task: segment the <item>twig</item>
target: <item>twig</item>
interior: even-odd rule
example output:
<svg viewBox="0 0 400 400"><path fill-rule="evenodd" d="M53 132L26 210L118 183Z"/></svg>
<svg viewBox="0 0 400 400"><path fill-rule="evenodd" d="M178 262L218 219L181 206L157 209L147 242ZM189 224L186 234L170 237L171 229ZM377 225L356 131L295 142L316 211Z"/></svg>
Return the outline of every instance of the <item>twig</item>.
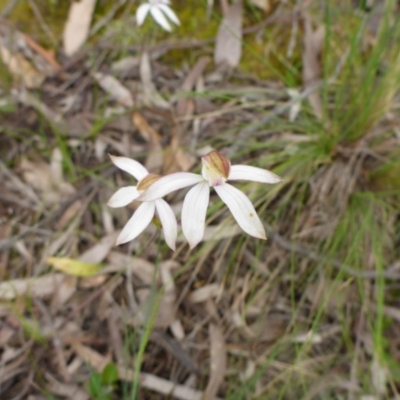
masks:
<svg viewBox="0 0 400 400"><path fill-rule="evenodd" d="M44 103L40 101L37 97L29 92L26 88L22 87L21 89L13 89L12 94L13 98L24 105L26 105L35 108L38 113L42 115L52 124L57 127L60 131L65 132L66 128L65 122L62 115L54 111Z"/></svg>
<svg viewBox="0 0 400 400"><path fill-rule="evenodd" d="M190 372L197 376L201 376L199 369L195 363L188 354L183 348L181 344L175 339L166 334L162 329L156 329L152 332L151 337L152 339L158 342L168 351Z"/></svg>
<svg viewBox="0 0 400 400"><path fill-rule="evenodd" d="M41 14L39 9L34 1L35 0L28 0L29 7L30 7L41 28L48 37L51 42L53 46L57 47L57 40L53 33L44 19Z"/></svg>
<svg viewBox="0 0 400 400"><path fill-rule="evenodd" d="M20 178L1 161L0 162L0 177L3 173L8 181L12 182L13 186L18 189L23 196L23 199L20 204L19 201L17 204L21 205L26 202L27 198L35 204L29 207L30 208L40 204L40 200L36 194L29 185L22 182ZM10 197L7 198L12 202L11 201ZM3 188L4 190L4 185Z"/></svg>
<svg viewBox="0 0 400 400"><path fill-rule="evenodd" d="M16 204L20 207L23 208L27 208L28 210L39 211L40 211L40 209L39 205L33 204L28 203L23 197L12 196L12 195L0 193L0 201L5 203Z"/></svg>
<svg viewBox="0 0 400 400"><path fill-rule="evenodd" d="M354 384L354 387L357 387L357 373L359 370L359 358L362 350L363 334L365 330L365 311L367 311L364 306L360 313L358 318L358 322L356 325L356 340L353 357L350 368L350 382ZM356 398L353 390L348 390L348 400L352 400ZM351 385L349 389L352 387Z"/></svg>
<svg viewBox="0 0 400 400"><path fill-rule="evenodd" d="M128 0L120 0L117 2L115 2L114 6L110 9L108 13L90 29L89 36L90 37L94 35L108 24L110 23L110 22L116 14L121 7L124 6L127 1Z"/></svg>
<svg viewBox="0 0 400 400"><path fill-rule="evenodd" d="M18 4L19 0L10 0L8 4L5 6L0 15L0 17L5 18L10 14L17 4Z"/></svg>
<svg viewBox="0 0 400 400"><path fill-rule="evenodd" d="M67 70L73 67L78 63L85 59L88 55L90 50L89 47L84 47L86 48L81 49L70 58L62 65L60 69L55 70L53 73L49 73L48 76L50 78L54 78L58 76L62 76Z"/></svg>
<svg viewBox="0 0 400 400"><path fill-rule="evenodd" d="M53 70L57 70L57 69L61 68L61 66L57 61L55 58L54 54L50 51L45 49L40 45L30 36L26 34L22 33L24 39L27 45L34 51L44 58L47 63L51 66Z"/></svg>
<svg viewBox="0 0 400 400"><path fill-rule="evenodd" d="M374 271L359 271L352 267L330 258L322 255L304 245L286 239L282 236L272 230L272 227L264 223L268 238L278 244L282 249L302 255L312 260L322 263L326 263L331 265L335 268L348 274L356 278L369 279L376 279L380 277L384 277L390 279L400 279L400 274L395 272L397 268L397 263L392 264L384 271L382 273Z"/></svg>
<svg viewBox="0 0 400 400"><path fill-rule="evenodd" d="M287 58L290 59L293 57L294 50L296 45L296 41L298 33L299 27L299 22L297 18L294 18L292 25L291 32L291 34L286 55Z"/></svg>
<svg viewBox="0 0 400 400"><path fill-rule="evenodd" d="M99 55L98 56L95 61L91 66L87 63L86 62L85 67L88 71L87 75L82 81L79 86L75 88L74 92L74 96L77 96L81 94L86 88L89 85L93 82L93 74L98 71L99 71L101 65L105 59L108 53L106 50Z"/></svg>

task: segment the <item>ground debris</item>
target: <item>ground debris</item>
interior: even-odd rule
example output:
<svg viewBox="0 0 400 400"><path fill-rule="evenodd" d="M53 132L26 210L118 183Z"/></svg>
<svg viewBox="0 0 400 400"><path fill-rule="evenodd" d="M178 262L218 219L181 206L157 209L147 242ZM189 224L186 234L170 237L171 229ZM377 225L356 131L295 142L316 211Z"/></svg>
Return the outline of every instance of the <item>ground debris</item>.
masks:
<svg viewBox="0 0 400 400"><path fill-rule="evenodd" d="M331 147L330 136L335 126L322 113L322 86L325 46L328 40L326 26L310 2L264 1L221 1L222 21L214 39L158 41L156 30L148 43L132 21L131 1L119 0L100 18L94 0L71 2L69 18L65 17L63 49L46 50L32 37L0 23L0 53L5 73L11 74L10 87L0 84L0 398L41 399L45 396L83 400L91 398L121 398L132 390L132 381L138 377L139 398L198 400L225 398L287 399L360 398L394 396L400 385L394 362L400 362L399 254L398 195L381 207L388 192L398 193L399 131L397 70L385 81L387 90L375 109L385 111L370 130L356 140L341 140ZM137 185L137 180L113 167L108 154L133 158L153 173L200 172L202 157L215 148L232 158L232 164L246 164L279 170L285 176L281 186L264 189L251 182L238 182L261 214L269 241L263 242L245 236L213 190L204 237L196 250L189 250L183 234L178 236L176 253L166 248L156 220L134 241L115 247L116 237L138 206L137 202L115 210L106 204L118 188ZM245 73L242 68L256 56L263 60L262 70L285 68L285 80L259 78L257 70ZM329 116L336 87L342 77L340 64L325 86ZM180 221L185 190L164 197ZM376 74L378 81L391 66L383 56ZM339 53L342 62L349 55L335 42L331 47L333 59ZM356 224L345 220L353 206ZM101 385L103 397L93 391L94 383ZM280 46L288 50L292 57L281 56ZM247 38L257 54L247 52ZM328 35L334 36L342 29L333 29ZM303 105L308 98L312 111Z"/></svg>

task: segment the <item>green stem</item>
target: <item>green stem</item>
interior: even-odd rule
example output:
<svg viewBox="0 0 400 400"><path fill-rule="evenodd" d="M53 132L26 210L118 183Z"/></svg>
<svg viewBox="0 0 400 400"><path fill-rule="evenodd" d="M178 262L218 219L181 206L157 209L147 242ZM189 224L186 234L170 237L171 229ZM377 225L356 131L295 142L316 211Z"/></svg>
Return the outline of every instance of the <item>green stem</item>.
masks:
<svg viewBox="0 0 400 400"><path fill-rule="evenodd" d="M144 331L140 343L138 352L136 358L135 363L132 392L131 399L136 400L139 387L140 375L142 362L144 353L149 340L150 335L156 319L159 307L160 301L162 297L162 292L156 294L157 288L157 275L160 257L160 253L161 233L158 240L157 249L157 253L154 271L152 279L152 285L145 317L144 326Z"/></svg>

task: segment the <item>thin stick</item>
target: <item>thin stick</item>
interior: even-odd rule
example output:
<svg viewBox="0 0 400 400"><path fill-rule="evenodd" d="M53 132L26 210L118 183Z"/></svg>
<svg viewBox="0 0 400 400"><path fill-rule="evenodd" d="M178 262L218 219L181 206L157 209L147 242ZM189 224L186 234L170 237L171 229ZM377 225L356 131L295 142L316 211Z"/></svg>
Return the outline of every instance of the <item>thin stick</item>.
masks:
<svg viewBox="0 0 400 400"><path fill-rule="evenodd" d="M381 274L374 271L360 271L352 267L330 258L322 255L311 249L305 246L289 240L280 235L272 230L271 226L264 223L265 228L269 239L276 242L282 249L302 255L312 260L322 263L326 263L331 265L335 268L344 272L356 278L369 279L376 279L379 277L394 279L400 279L400 274L393 271L397 268L397 263L390 265L387 270L383 271Z"/></svg>
<svg viewBox="0 0 400 400"><path fill-rule="evenodd" d="M5 18L10 14L17 4L18 4L19 0L10 0L8 4L5 6L0 15L0 17Z"/></svg>
<svg viewBox="0 0 400 400"><path fill-rule="evenodd" d="M39 9L34 1L35 0L28 0L28 3L35 17L41 28L55 47L57 46L57 40L55 36L51 30L41 14Z"/></svg>
<svg viewBox="0 0 400 400"><path fill-rule="evenodd" d="M127 1L128 0L119 0L119 2L116 2L114 5L106 15L91 28L89 33L89 37L91 37L97 33L108 24L109 24L118 11L122 6L124 6Z"/></svg>

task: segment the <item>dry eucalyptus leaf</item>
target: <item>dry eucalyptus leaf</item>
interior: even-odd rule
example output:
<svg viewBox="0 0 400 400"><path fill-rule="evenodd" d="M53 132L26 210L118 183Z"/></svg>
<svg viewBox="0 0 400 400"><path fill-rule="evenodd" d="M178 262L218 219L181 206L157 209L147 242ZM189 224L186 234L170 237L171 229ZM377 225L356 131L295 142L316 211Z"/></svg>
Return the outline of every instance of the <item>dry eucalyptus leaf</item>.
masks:
<svg viewBox="0 0 400 400"><path fill-rule="evenodd" d="M19 164L22 171L22 175L25 182L34 188L38 193L40 198L46 206L57 205L71 196L75 193L75 188L68 182L64 179L61 166L62 164L62 154L58 148L53 150L52 157L50 165L42 160L37 160L31 161L24 157ZM60 229L68 223L81 210L82 204L82 200L75 200L65 211L56 222L56 228Z"/></svg>
<svg viewBox="0 0 400 400"><path fill-rule="evenodd" d="M177 319L170 324L170 328L171 332L175 338L179 341L183 340L185 337L185 332L181 321Z"/></svg>
<svg viewBox="0 0 400 400"><path fill-rule="evenodd" d="M136 314L133 321L133 325L138 326L146 322L146 313L150 305L154 307L158 307L158 309L152 317L153 323L153 328L166 328L176 320L175 309L175 305L176 299L175 290L171 291L165 291L161 295L157 293L156 294L152 294L150 289L138 289L136 292L140 305L140 312ZM152 312L156 310L153 307Z"/></svg>
<svg viewBox="0 0 400 400"><path fill-rule="evenodd" d="M242 331L245 335L252 339L257 338L257 340L264 342L268 342L273 341L280 337L284 333L287 323L283 319L276 316L271 315L259 319L247 327L248 328Z"/></svg>
<svg viewBox="0 0 400 400"><path fill-rule="evenodd" d="M240 62L242 50L242 5L240 0L234 4L230 6L219 27L216 40L216 44L214 52L214 60L216 64L225 64L234 69Z"/></svg>
<svg viewBox="0 0 400 400"><path fill-rule="evenodd" d="M57 380L49 373L45 372L45 378L49 381L46 387L48 391L54 395L60 396L64 398L76 400L89 400L90 398L88 393L83 389L76 384L68 383L64 383Z"/></svg>
<svg viewBox="0 0 400 400"><path fill-rule="evenodd" d="M297 343L301 343L318 344L322 343L322 336L318 333L310 331L304 333L300 333L294 336L291 340L292 342Z"/></svg>
<svg viewBox="0 0 400 400"><path fill-rule="evenodd" d="M198 303L203 302L209 299L213 298L217 296L220 290L220 286L216 283L212 283L199 288L199 289L194 290L189 296L189 300L193 303Z"/></svg>
<svg viewBox="0 0 400 400"><path fill-rule="evenodd" d="M123 106L129 108L134 105L134 101L131 92L124 86L114 77L111 75L104 74L100 72L98 72L93 75L102 89L112 97L112 99L116 101Z"/></svg>
<svg viewBox="0 0 400 400"><path fill-rule="evenodd" d="M205 389L204 399L214 399L216 396L218 390L223 381L226 372L227 358L225 342L222 330L220 327L212 323L209 326L210 348L210 375L206 390Z"/></svg>
<svg viewBox="0 0 400 400"><path fill-rule="evenodd" d="M304 24L305 30L304 42L303 63L303 80L306 85L308 85L314 82L320 78L321 74L321 67L320 58L324 41L325 34L325 30L324 26L321 26L315 30L312 29L311 23L308 18L305 18Z"/></svg>
<svg viewBox="0 0 400 400"><path fill-rule="evenodd" d="M51 302L51 308L53 314L75 294L78 278L71 276L65 276L65 278L61 284L57 288L53 295Z"/></svg>
<svg viewBox="0 0 400 400"><path fill-rule="evenodd" d="M184 92L188 92L192 90L195 86L197 82L202 75L210 59L206 56L199 59L195 65L190 71L187 75L180 89ZM178 99L176 107L176 113L178 117L182 117L187 116L192 114L192 112L189 113L190 106L188 104L189 101L192 101L192 99L187 97L182 97Z"/></svg>
<svg viewBox="0 0 400 400"><path fill-rule="evenodd" d="M193 155L187 151L183 149L180 143L180 138L175 128L172 132L172 136L171 143L165 150L164 157L163 174L169 174L174 172L187 171L191 170L192 166L197 162L197 158Z"/></svg>
<svg viewBox="0 0 400 400"><path fill-rule="evenodd" d="M139 112L134 112L132 115L132 120L135 125L139 131L139 132L143 139L150 143L155 143L159 144L161 139L161 135L155 130Z"/></svg>
<svg viewBox="0 0 400 400"><path fill-rule="evenodd" d="M53 190L52 179L50 168L50 166L44 162L40 160L36 161L31 161L26 158L22 158L20 164L20 168L22 171L22 176L24 181L34 189L41 193L45 193L47 198L49 198L49 202L53 202L52 197L52 193L48 193Z"/></svg>
<svg viewBox="0 0 400 400"><path fill-rule="evenodd" d="M23 279L18 279L6 281L0 283L0 299L7 300L11 300L19 296L28 295L32 297L46 297L54 293L66 277L62 274L51 274L39 277L34 277Z"/></svg>
<svg viewBox="0 0 400 400"><path fill-rule="evenodd" d="M85 42L88 36L93 13L96 4L96 0L82 0L79 2L72 2L69 11L67 21L64 28L63 35L64 52L68 56L73 55Z"/></svg>
<svg viewBox="0 0 400 400"><path fill-rule="evenodd" d="M140 381L141 387L163 394L166 398L173 398L181 400L208 400L208 398L204 396L203 392L191 388L185 385L181 385L176 383L149 373L140 373ZM118 369L120 379L132 382L134 375L134 370L126 368L126 365L120 365ZM222 400L218 398L214 398L211 400Z"/></svg>
<svg viewBox="0 0 400 400"><path fill-rule="evenodd" d="M118 232L114 232L104 237L101 240L89 249L79 257L79 260L83 262L96 264L102 262L107 256L112 248L114 247L116 239L118 235Z"/></svg>
<svg viewBox="0 0 400 400"><path fill-rule="evenodd" d="M116 61L111 64L111 71L116 74L126 74L134 68L140 65L140 56L130 56L123 58Z"/></svg>
<svg viewBox="0 0 400 400"><path fill-rule="evenodd" d="M45 75L37 70L20 52L11 53L9 49L0 43L0 52L1 58L3 62L7 67L12 76L18 81L22 81L25 86L30 89L40 87L45 79Z"/></svg>
<svg viewBox="0 0 400 400"><path fill-rule="evenodd" d="M163 164L163 150L161 144L161 136L147 121L139 112L134 112L132 116L133 123L134 123L143 139L147 141L149 145L149 153L146 159L145 166L148 171L155 173L159 173Z"/></svg>
<svg viewBox="0 0 400 400"><path fill-rule="evenodd" d="M41 160L30 161L26 158L23 158L20 163L20 168L21 168L24 181L38 191L46 205L56 204L67 197L75 193L74 187L63 179L61 171L58 167L60 160L60 154L57 150L53 152L52 162L53 166L50 165Z"/></svg>
<svg viewBox="0 0 400 400"><path fill-rule="evenodd" d="M0 346L4 348L12 337L13 337L15 332L14 329L13 329L6 325L2 325L4 326L0 327ZM3 364L4 362L4 351L0 359Z"/></svg>
<svg viewBox="0 0 400 400"><path fill-rule="evenodd" d="M64 180L63 176L62 165L63 156L59 148L54 148L56 149L53 149L52 155L50 163L50 173L53 181L58 182L60 182Z"/></svg>
<svg viewBox="0 0 400 400"><path fill-rule="evenodd" d="M250 3L256 6L261 9L267 13L269 13L272 9L272 7L271 0L250 0Z"/></svg>
<svg viewBox="0 0 400 400"><path fill-rule="evenodd" d="M320 61L325 34L324 26L320 26L317 30L313 30L309 18L306 16L304 20L304 28L305 32L304 37L304 48L302 57L303 65L303 81L305 89L306 90L314 85L321 75L321 59ZM322 119L322 101L318 92L314 91L309 96L309 101L317 118Z"/></svg>
<svg viewBox="0 0 400 400"><path fill-rule="evenodd" d="M112 268L106 268L104 272L116 272L126 270L128 270L145 284L151 285L154 273L154 265L148 261L142 258L136 257L131 257L125 254L116 251L112 251L107 255L107 260L112 264Z"/></svg>
<svg viewBox="0 0 400 400"><path fill-rule="evenodd" d="M71 344L73 351L87 363L93 367L96 371L101 372L105 367L105 366L111 362L111 356L104 356L97 352L91 348L80 343L76 342Z"/></svg>
<svg viewBox="0 0 400 400"><path fill-rule="evenodd" d="M162 108L169 109L169 103L165 100L162 97L158 92L153 82L151 65L149 56L147 52L143 52L140 62L140 76L143 88L144 96L144 102L147 104L153 104Z"/></svg>

